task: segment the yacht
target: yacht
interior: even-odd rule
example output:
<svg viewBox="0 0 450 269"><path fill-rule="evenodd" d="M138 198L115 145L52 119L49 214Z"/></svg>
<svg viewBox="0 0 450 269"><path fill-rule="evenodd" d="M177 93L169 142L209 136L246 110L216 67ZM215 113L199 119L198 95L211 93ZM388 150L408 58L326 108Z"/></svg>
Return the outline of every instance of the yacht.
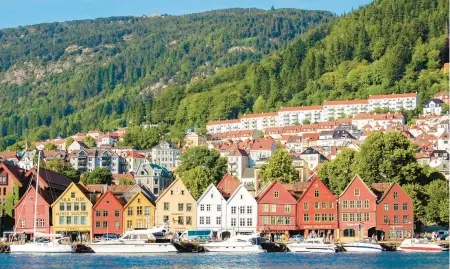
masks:
<svg viewBox="0 0 450 269"><path fill-rule="evenodd" d="M200 245L204 247L206 251L211 252L244 252L261 253L267 251L261 247L261 243L265 243L265 239L254 234L250 235L239 235L233 236L224 241L220 242L212 242Z"/></svg>
<svg viewBox="0 0 450 269"><path fill-rule="evenodd" d="M379 252L383 251L383 247L374 239L370 238L363 238L358 241L350 243L344 243L343 245L344 249L348 252Z"/></svg>
<svg viewBox="0 0 450 269"><path fill-rule="evenodd" d="M424 239L405 239L397 249L401 251L416 252L439 252L444 251L449 249L443 246L430 242Z"/></svg>
<svg viewBox="0 0 450 269"><path fill-rule="evenodd" d="M325 243L323 239L324 238L309 238L302 241L295 242L293 243L289 243L286 245L291 252L305 252L326 253L333 253L337 252L338 249L336 245L332 243Z"/></svg>
<svg viewBox="0 0 450 269"><path fill-rule="evenodd" d="M118 239L108 240L103 240L99 242L87 244L95 253L158 253L177 252L177 250L172 243L151 243L156 240L154 234L155 233L160 233L162 228L152 228L154 229L136 230L127 231L123 236Z"/></svg>

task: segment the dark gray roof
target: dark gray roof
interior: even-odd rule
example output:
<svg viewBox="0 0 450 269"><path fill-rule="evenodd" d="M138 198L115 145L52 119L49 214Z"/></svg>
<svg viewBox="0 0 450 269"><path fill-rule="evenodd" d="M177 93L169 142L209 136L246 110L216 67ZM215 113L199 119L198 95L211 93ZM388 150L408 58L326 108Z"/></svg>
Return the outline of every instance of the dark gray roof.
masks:
<svg viewBox="0 0 450 269"><path fill-rule="evenodd" d="M442 106L444 102L442 100L438 99L433 99L426 101L423 106L427 108L430 103L430 102L434 102L438 107Z"/></svg>

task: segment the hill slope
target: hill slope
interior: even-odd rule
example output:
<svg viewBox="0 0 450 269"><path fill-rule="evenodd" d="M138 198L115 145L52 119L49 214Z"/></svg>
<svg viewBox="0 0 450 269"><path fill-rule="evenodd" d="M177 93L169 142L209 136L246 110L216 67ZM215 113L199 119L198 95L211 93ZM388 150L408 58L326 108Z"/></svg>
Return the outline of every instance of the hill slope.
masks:
<svg viewBox="0 0 450 269"><path fill-rule="evenodd" d="M168 86L183 85L214 74L219 70L247 61L253 62L274 51L287 45L289 41L316 24L327 22L334 17L329 12L286 9L267 11L252 9L229 9L182 16L120 17L91 20L45 24L0 30L0 135L4 137L8 135L21 136L27 131L31 139L40 139L59 134L69 134L94 128L110 128L125 124L126 112L144 100L151 100ZM152 102L146 102L143 109L150 112ZM10 144L16 137L3 138ZM135 123L143 119L129 119Z"/></svg>

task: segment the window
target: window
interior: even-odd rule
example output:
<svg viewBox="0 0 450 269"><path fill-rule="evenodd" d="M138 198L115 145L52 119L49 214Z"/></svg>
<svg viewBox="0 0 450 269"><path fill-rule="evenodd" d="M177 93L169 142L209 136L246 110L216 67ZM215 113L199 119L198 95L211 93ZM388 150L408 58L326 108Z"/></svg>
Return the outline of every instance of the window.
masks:
<svg viewBox="0 0 450 269"><path fill-rule="evenodd" d="M145 206L144 209L144 214L145 216L149 216L150 214L150 206Z"/></svg>
<svg viewBox="0 0 450 269"><path fill-rule="evenodd" d="M245 214L245 206L240 206L239 208L240 214Z"/></svg>
<svg viewBox="0 0 450 269"><path fill-rule="evenodd" d="M343 208L348 208L348 202L349 201L345 200L343 202Z"/></svg>
<svg viewBox="0 0 450 269"><path fill-rule="evenodd" d="M384 211L388 211L389 209L389 204L385 203L384 206Z"/></svg>
<svg viewBox="0 0 450 269"><path fill-rule="evenodd" d="M127 212L128 216L132 216L133 214L133 207L128 207Z"/></svg>
<svg viewBox="0 0 450 269"><path fill-rule="evenodd" d="M394 211L398 211L399 209L398 203L394 203L393 205L393 209Z"/></svg>
<svg viewBox="0 0 450 269"><path fill-rule="evenodd" d="M231 218L231 226L234 227L236 226L236 218Z"/></svg>
<svg viewBox="0 0 450 269"><path fill-rule="evenodd" d="M236 214L236 206L232 206L231 209L231 214Z"/></svg>
<svg viewBox="0 0 450 269"><path fill-rule="evenodd" d="M163 217L163 223L168 223L169 219L169 216L165 215Z"/></svg>
<svg viewBox="0 0 450 269"><path fill-rule="evenodd" d="M315 214L315 216L314 217L316 222L320 222L320 214Z"/></svg>
<svg viewBox="0 0 450 269"><path fill-rule="evenodd" d="M263 225L268 225L269 224L269 220L268 216L263 216L262 219Z"/></svg>
<svg viewBox="0 0 450 269"><path fill-rule="evenodd" d="M78 223L78 216L74 216L73 219L73 221L74 225L78 225L79 221Z"/></svg>
<svg viewBox="0 0 450 269"><path fill-rule="evenodd" d="M182 203L178 203L178 211L183 211L184 209L184 204Z"/></svg>
<svg viewBox="0 0 450 269"><path fill-rule="evenodd" d="M71 211L72 209L72 204L70 203L66 203L66 211Z"/></svg>
<svg viewBox="0 0 450 269"><path fill-rule="evenodd" d="M365 200L364 203L364 208L369 208L370 207L369 200Z"/></svg>
<svg viewBox="0 0 450 269"><path fill-rule="evenodd" d="M186 218L186 225L192 225L192 217L188 216Z"/></svg>
<svg viewBox="0 0 450 269"><path fill-rule="evenodd" d="M286 225L290 225L290 218L291 217L287 216L285 218L285 223Z"/></svg>
<svg viewBox="0 0 450 269"><path fill-rule="evenodd" d="M96 221L96 228L100 228L101 226L101 222L100 221Z"/></svg>
<svg viewBox="0 0 450 269"><path fill-rule="evenodd" d="M285 208L284 209L286 213L290 213L291 211L291 205L287 205L289 204L285 205Z"/></svg>
<svg viewBox="0 0 450 269"><path fill-rule="evenodd" d="M357 200L357 208L362 208L362 201L361 200Z"/></svg>
<svg viewBox="0 0 450 269"><path fill-rule="evenodd" d="M211 219L208 215L206 218L206 223L207 225L211 224Z"/></svg>
<svg viewBox="0 0 450 269"><path fill-rule="evenodd" d="M86 225L86 217L85 216L81 216L81 219L80 224L82 225Z"/></svg>
<svg viewBox="0 0 450 269"><path fill-rule="evenodd" d="M115 221L114 226L114 228L119 229L120 227L120 222L119 221Z"/></svg>
<svg viewBox="0 0 450 269"><path fill-rule="evenodd" d="M309 222L309 214L304 214L303 216L304 222Z"/></svg>
<svg viewBox="0 0 450 269"><path fill-rule="evenodd" d="M304 202L303 205L304 210L308 210L308 203L306 202Z"/></svg>
<svg viewBox="0 0 450 269"><path fill-rule="evenodd" d="M350 200L350 208L355 208L355 201L354 200Z"/></svg>
<svg viewBox="0 0 450 269"><path fill-rule="evenodd" d="M171 189L171 195L175 194L174 193L173 189L172 191Z"/></svg>
<svg viewBox="0 0 450 269"><path fill-rule="evenodd" d="M285 224L285 220L283 216L279 216L278 219L278 225L282 225Z"/></svg>
<svg viewBox="0 0 450 269"><path fill-rule="evenodd" d="M168 211L169 209L169 203L168 202L164 202L164 211Z"/></svg>
<svg viewBox="0 0 450 269"><path fill-rule="evenodd" d="M191 212L192 210L192 203L186 203L186 210L187 212Z"/></svg>
<svg viewBox="0 0 450 269"><path fill-rule="evenodd" d="M321 208L320 207L320 206L319 202L315 202L314 204L314 208L317 209Z"/></svg>
<svg viewBox="0 0 450 269"><path fill-rule="evenodd" d="M274 198L279 198L279 191L275 191L274 194Z"/></svg>
<svg viewBox="0 0 450 269"><path fill-rule="evenodd" d="M399 224L399 216L394 216L394 224Z"/></svg>
<svg viewBox="0 0 450 269"><path fill-rule="evenodd" d="M184 195L184 190L181 190L181 194Z"/></svg>
<svg viewBox="0 0 450 269"><path fill-rule="evenodd" d="M276 212L276 204L271 204L271 208L270 212Z"/></svg>
<svg viewBox="0 0 450 269"><path fill-rule="evenodd" d="M20 227L23 228L25 227L25 221L26 220L22 219L20 221Z"/></svg>
<svg viewBox="0 0 450 269"><path fill-rule="evenodd" d="M389 224L389 220L388 216L384 216L383 219L383 223L385 224Z"/></svg>
<svg viewBox="0 0 450 269"><path fill-rule="evenodd" d="M364 213L364 221L367 221L365 222L370 221L370 217L369 213Z"/></svg>
<svg viewBox="0 0 450 269"><path fill-rule="evenodd" d="M100 210L96 210L96 217L100 217L101 215L101 211Z"/></svg>
<svg viewBox="0 0 450 269"><path fill-rule="evenodd" d="M183 216L178 216L178 224L180 225L184 225L184 220Z"/></svg>
<svg viewBox="0 0 450 269"><path fill-rule="evenodd" d="M394 192L393 194L393 198L394 200L398 200L398 192Z"/></svg>
<svg viewBox="0 0 450 269"><path fill-rule="evenodd" d="M130 229L132 228L132 220L127 220L127 228Z"/></svg>
<svg viewBox="0 0 450 269"><path fill-rule="evenodd" d="M343 213L342 218L343 222L347 222L348 220L348 213Z"/></svg>
<svg viewBox="0 0 450 269"><path fill-rule="evenodd" d="M72 220L71 222L72 219L71 216L66 216L66 223L67 225L71 225L72 224Z"/></svg>
<svg viewBox="0 0 450 269"><path fill-rule="evenodd" d="M408 203L403 203L403 209L404 211L408 210Z"/></svg>
<svg viewBox="0 0 450 269"><path fill-rule="evenodd" d="M275 223L276 225L276 217L275 216L271 216L271 219L270 224L274 225Z"/></svg>
<svg viewBox="0 0 450 269"><path fill-rule="evenodd" d="M357 213L356 215L357 217L357 221L360 222L362 221L362 217L361 213Z"/></svg>
<svg viewBox="0 0 450 269"><path fill-rule="evenodd" d="M206 206L206 211L211 211L211 206L212 205L208 204Z"/></svg>
<svg viewBox="0 0 450 269"><path fill-rule="evenodd" d="M201 206L200 204L200 211L204 211L205 209L205 207L203 203Z"/></svg>
<svg viewBox="0 0 450 269"><path fill-rule="evenodd" d="M326 209L327 207L327 203L326 202L322 202L322 205L321 205L323 209Z"/></svg>
<svg viewBox="0 0 450 269"><path fill-rule="evenodd" d="M220 212L221 212L221 205L217 205L217 211Z"/></svg>
<svg viewBox="0 0 450 269"><path fill-rule="evenodd" d="M334 221L334 214L329 214L329 220L330 222Z"/></svg>
<svg viewBox="0 0 450 269"><path fill-rule="evenodd" d="M108 222L107 221L103 221L103 228L108 228Z"/></svg>
<svg viewBox="0 0 450 269"><path fill-rule="evenodd" d="M120 210L115 210L115 217L120 217Z"/></svg>
<svg viewBox="0 0 450 269"><path fill-rule="evenodd" d="M247 206L247 214L252 214L252 206Z"/></svg>
<svg viewBox="0 0 450 269"><path fill-rule="evenodd" d="M240 222L239 220L240 226L245 226L245 218L240 218Z"/></svg>
<svg viewBox="0 0 450 269"><path fill-rule="evenodd" d="M74 203L74 211L79 211L79 203Z"/></svg>
<svg viewBox="0 0 450 269"><path fill-rule="evenodd" d="M106 217L108 217L108 210L104 210L103 212L103 216Z"/></svg>
<svg viewBox="0 0 450 269"><path fill-rule="evenodd" d="M322 214L322 221L327 221L327 214Z"/></svg>
<svg viewBox="0 0 450 269"><path fill-rule="evenodd" d="M355 188L354 191L354 196L360 196L360 190L357 188Z"/></svg>
<svg viewBox="0 0 450 269"><path fill-rule="evenodd" d="M202 225L204 225L205 221L205 217L203 216L201 216L199 220L199 223Z"/></svg>
<svg viewBox="0 0 450 269"><path fill-rule="evenodd" d="M334 206L334 203L333 202L329 202L329 205L328 205L331 210Z"/></svg>
<svg viewBox="0 0 450 269"><path fill-rule="evenodd" d="M60 225L64 225L64 219L65 221L64 216L60 216L59 219L59 223Z"/></svg>
<svg viewBox="0 0 450 269"><path fill-rule="evenodd" d="M315 190L314 193L314 197L317 198L318 198L320 194L319 190Z"/></svg>
<svg viewBox="0 0 450 269"><path fill-rule="evenodd" d="M355 220L355 214L353 213L349 213L349 218L350 222L354 222Z"/></svg>
<svg viewBox="0 0 450 269"><path fill-rule="evenodd" d="M355 230L353 229L344 229L343 236L346 237L354 237L355 235Z"/></svg>
<svg viewBox="0 0 450 269"><path fill-rule="evenodd" d="M403 217L403 224L408 224L409 223L408 218L407 214L406 216L405 214Z"/></svg>
<svg viewBox="0 0 450 269"><path fill-rule="evenodd" d="M217 217L216 218L216 225L221 225L221 217L219 216Z"/></svg>
<svg viewBox="0 0 450 269"><path fill-rule="evenodd" d="M71 192L71 198L74 199L75 197L75 192Z"/></svg>
<svg viewBox="0 0 450 269"><path fill-rule="evenodd" d="M82 202L84 203L80 203L81 207L81 211L86 211L86 203Z"/></svg>

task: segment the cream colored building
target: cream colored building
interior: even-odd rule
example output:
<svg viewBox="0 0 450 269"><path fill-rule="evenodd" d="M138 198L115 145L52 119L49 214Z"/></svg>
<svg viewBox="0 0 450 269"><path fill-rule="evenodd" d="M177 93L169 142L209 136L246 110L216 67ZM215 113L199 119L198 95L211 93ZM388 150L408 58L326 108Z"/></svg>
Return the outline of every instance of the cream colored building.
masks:
<svg viewBox="0 0 450 269"><path fill-rule="evenodd" d="M185 147L188 148L202 146L206 146L207 144L207 138L204 136L194 132L187 134L185 137Z"/></svg>
<svg viewBox="0 0 450 269"><path fill-rule="evenodd" d="M176 233L181 233L187 230L196 228L196 201L179 178L178 178L173 181L171 185L162 192L156 202L156 213L155 226L159 226L163 224L167 224L168 231Z"/></svg>

